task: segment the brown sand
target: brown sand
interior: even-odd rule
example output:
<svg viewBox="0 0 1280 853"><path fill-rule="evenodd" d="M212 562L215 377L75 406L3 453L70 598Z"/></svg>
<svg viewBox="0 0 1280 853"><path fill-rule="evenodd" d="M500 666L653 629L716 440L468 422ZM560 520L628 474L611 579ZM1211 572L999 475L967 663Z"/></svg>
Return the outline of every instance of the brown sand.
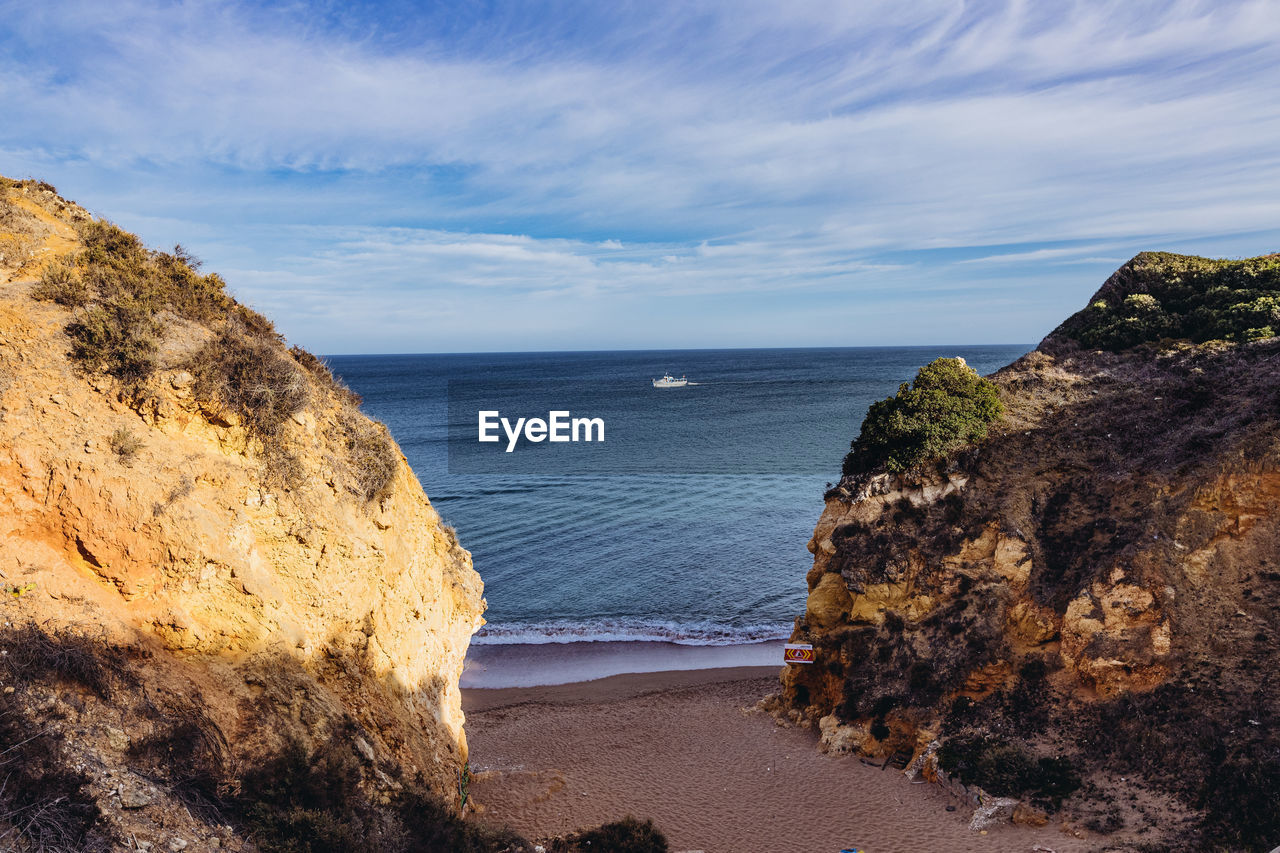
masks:
<svg viewBox="0 0 1280 853"><path fill-rule="evenodd" d="M463 691L472 768L477 775L471 791L484 812L476 819L509 826L531 838L546 837L632 815L653 819L676 851L833 853L854 846L868 853L931 853L935 851L1058 852L1099 850L1099 840L1078 839L1052 824L1039 829L1007 825L984 836L968 829L969 811L936 785L910 783L900 771L869 766L857 758L821 755L811 730L779 727L771 717L748 709L777 686L775 668L743 668L617 676L573 685Z"/></svg>

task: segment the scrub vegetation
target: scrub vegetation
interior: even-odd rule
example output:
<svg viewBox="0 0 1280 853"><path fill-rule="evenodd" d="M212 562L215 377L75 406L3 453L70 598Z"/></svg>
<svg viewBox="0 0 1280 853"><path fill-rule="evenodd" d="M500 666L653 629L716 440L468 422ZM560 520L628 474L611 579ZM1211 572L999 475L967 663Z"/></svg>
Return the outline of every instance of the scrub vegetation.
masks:
<svg viewBox="0 0 1280 853"><path fill-rule="evenodd" d="M144 446L142 439L136 434L126 427L121 427L114 431L109 438L109 444L112 450L123 463L128 464Z"/></svg>
<svg viewBox="0 0 1280 853"><path fill-rule="evenodd" d="M1065 321L1057 333L1074 340L1086 347L1117 352L1147 343L1183 340L1199 343L1214 340L1241 342L1273 337L1280 331L1280 255L1275 254L1243 260L1220 260L1174 254L1142 252L1113 275L1089 305Z"/></svg>
<svg viewBox="0 0 1280 853"><path fill-rule="evenodd" d="M116 378L127 394L139 400L149 394L147 384L159 370L185 370L192 375L194 396L259 442L268 480L286 488L298 488L305 473L287 431L288 422L312 410L347 493L369 502L387 497L401 458L385 428L359 413L360 398L339 382L320 359L298 347L288 348L269 320L233 299L220 275L201 272L201 262L180 245L167 252L147 249L140 240L112 223L85 218L74 224L82 246L77 252L47 262L30 296L72 310L65 330L71 341L70 357L82 373ZM113 437L112 446L125 462L134 453Z"/></svg>
<svg viewBox="0 0 1280 853"><path fill-rule="evenodd" d="M984 439L989 425L1003 412L995 385L957 358L940 358L921 368L912 384L902 383L896 395L872 404L864 420L860 432L845 460L843 472L846 476L881 469L893 472L901 472L927 461L939 458L960 447Z"/></svg>

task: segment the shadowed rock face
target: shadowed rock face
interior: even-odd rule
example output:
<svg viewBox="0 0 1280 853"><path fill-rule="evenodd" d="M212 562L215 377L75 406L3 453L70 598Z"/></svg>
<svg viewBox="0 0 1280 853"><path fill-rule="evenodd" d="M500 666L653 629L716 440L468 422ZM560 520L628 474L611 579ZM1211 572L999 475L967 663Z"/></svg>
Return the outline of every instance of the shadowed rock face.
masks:
<svg viewBox="0 0 1280 853"><path fill-rule="evenodd" d="M1280 587L1280 342L1273 338L1235 345L1153 344L1116 353L1084 350L1061 329L1028 355L994 375L1007 414L983 444L911 473L847 478L831 491L808 548L815 554L805 615L797 619L793 640L814 643L818 663L783 671L784 699L794 717L822 723L824 742L874 755L921 754L938 738L991 734L1023 744L1034 755L1066 755L1092 780L1141 774L1142 784L1191 808L1210 836L1260 844L1280 826L1274 805L1254 814L1255 836L1232 836L1223 828L1240 809L1219 804L1210 792L1224 765L1249 771L1251 791L1280 795L1280 744L1275 735L1277 621ZM1138 743L1105 756L1099 749L1122 732ZM1135 278L1124 268L1098 295ZM1068 805L1085 815L1099 811L1078 797Z"/></svg>
<svg viewBox="0 0 1280 853"><path fill-rule="evenodd" d="M343 440L354 429L379 430L356 412L340 387L315 378L313 366L300 362L308 403L268 437L253 433L235 413L196 393L186 359L211 337L207 329L172 317L165 325L155 372L131 388L73 365L65 328L74 311L29 296L45 260L76 250L83 211L38 184L6 182L0 200L0 230L15 228L22 252L0 261L0 582L9 590L4 620L90 633L149 657L139 671L152 693L192 697L227 744L231 763L276 751L291 739L313 747L340 735L356 742L373 786L394 789L394 776L419 777L436 795L457 807L466 752L458 680L470 635L483 622L482 584L451 528L444 525L394 444L393 476L379 498L370 502L348 481ZM111 703L98 697L75 712L84 733L78 742L91 753L106 727L144 737L148 722L131 714L139 694ZM95 756L109 771L121 770L123 759L107 745ZM292 464L285 482L270 469L281 447ZM278 339L268 336L281 359L293 358ZM140 821L155 810L133 809L130 818Z"/></svg>

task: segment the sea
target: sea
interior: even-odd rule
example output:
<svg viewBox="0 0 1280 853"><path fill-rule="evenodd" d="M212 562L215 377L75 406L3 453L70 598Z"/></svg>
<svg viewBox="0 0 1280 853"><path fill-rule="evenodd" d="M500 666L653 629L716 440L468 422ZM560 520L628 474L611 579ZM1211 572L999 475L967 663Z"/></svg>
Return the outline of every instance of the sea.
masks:
<svg viewBox="0 0 1280 853"><path fill-rule="evenodd" d="M485 582L486 623L473 638L462 680L463 688L524 686L575 682L621 673L781 664L782 645L805 606L807 572L813 561L805 546L823 507L823 491L840 476L841 463L870 404L891 394L933 358L960 356L981 373L990 373L1032 349L1030 345L866 348L685 350L329 356L334 373L364 398L364 412L387 424L443 520L454 526ZM521 418L549 421L560 411L559 441L537 440L540 430L508 432ZM654 388L652 380L667 374L688 379L682 388ZM490 413L489 441L481 442L480 412ZM582 419L575 442L570 423Z"/></svg>

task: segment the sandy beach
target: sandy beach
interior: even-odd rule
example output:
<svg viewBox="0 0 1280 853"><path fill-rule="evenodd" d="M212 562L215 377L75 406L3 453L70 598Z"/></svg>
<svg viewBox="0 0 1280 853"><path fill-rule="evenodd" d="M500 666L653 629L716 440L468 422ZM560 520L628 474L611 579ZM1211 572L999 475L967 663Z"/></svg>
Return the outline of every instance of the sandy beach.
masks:
<svg viewBox="0 0 1280 853"><path fill-rule="evenodd" d="M1007 826L982 835L968 829L969 811L937 786L911 783L901 772L867 765L855 757L821 755L812 731L781 727L751 706L776 688L776 667L742 667L725 669L621 675L582 683L540 687L464 690L474 783L471 792L481 810L475 819L508 825L530 837L544 837L630 815L653 819L670 841L672 851L818 853L856 847L866 853L922 853L962 851L1073 853L1101 849L1101 841L1075 838L1053 823L1041 829Z"/></svg>

